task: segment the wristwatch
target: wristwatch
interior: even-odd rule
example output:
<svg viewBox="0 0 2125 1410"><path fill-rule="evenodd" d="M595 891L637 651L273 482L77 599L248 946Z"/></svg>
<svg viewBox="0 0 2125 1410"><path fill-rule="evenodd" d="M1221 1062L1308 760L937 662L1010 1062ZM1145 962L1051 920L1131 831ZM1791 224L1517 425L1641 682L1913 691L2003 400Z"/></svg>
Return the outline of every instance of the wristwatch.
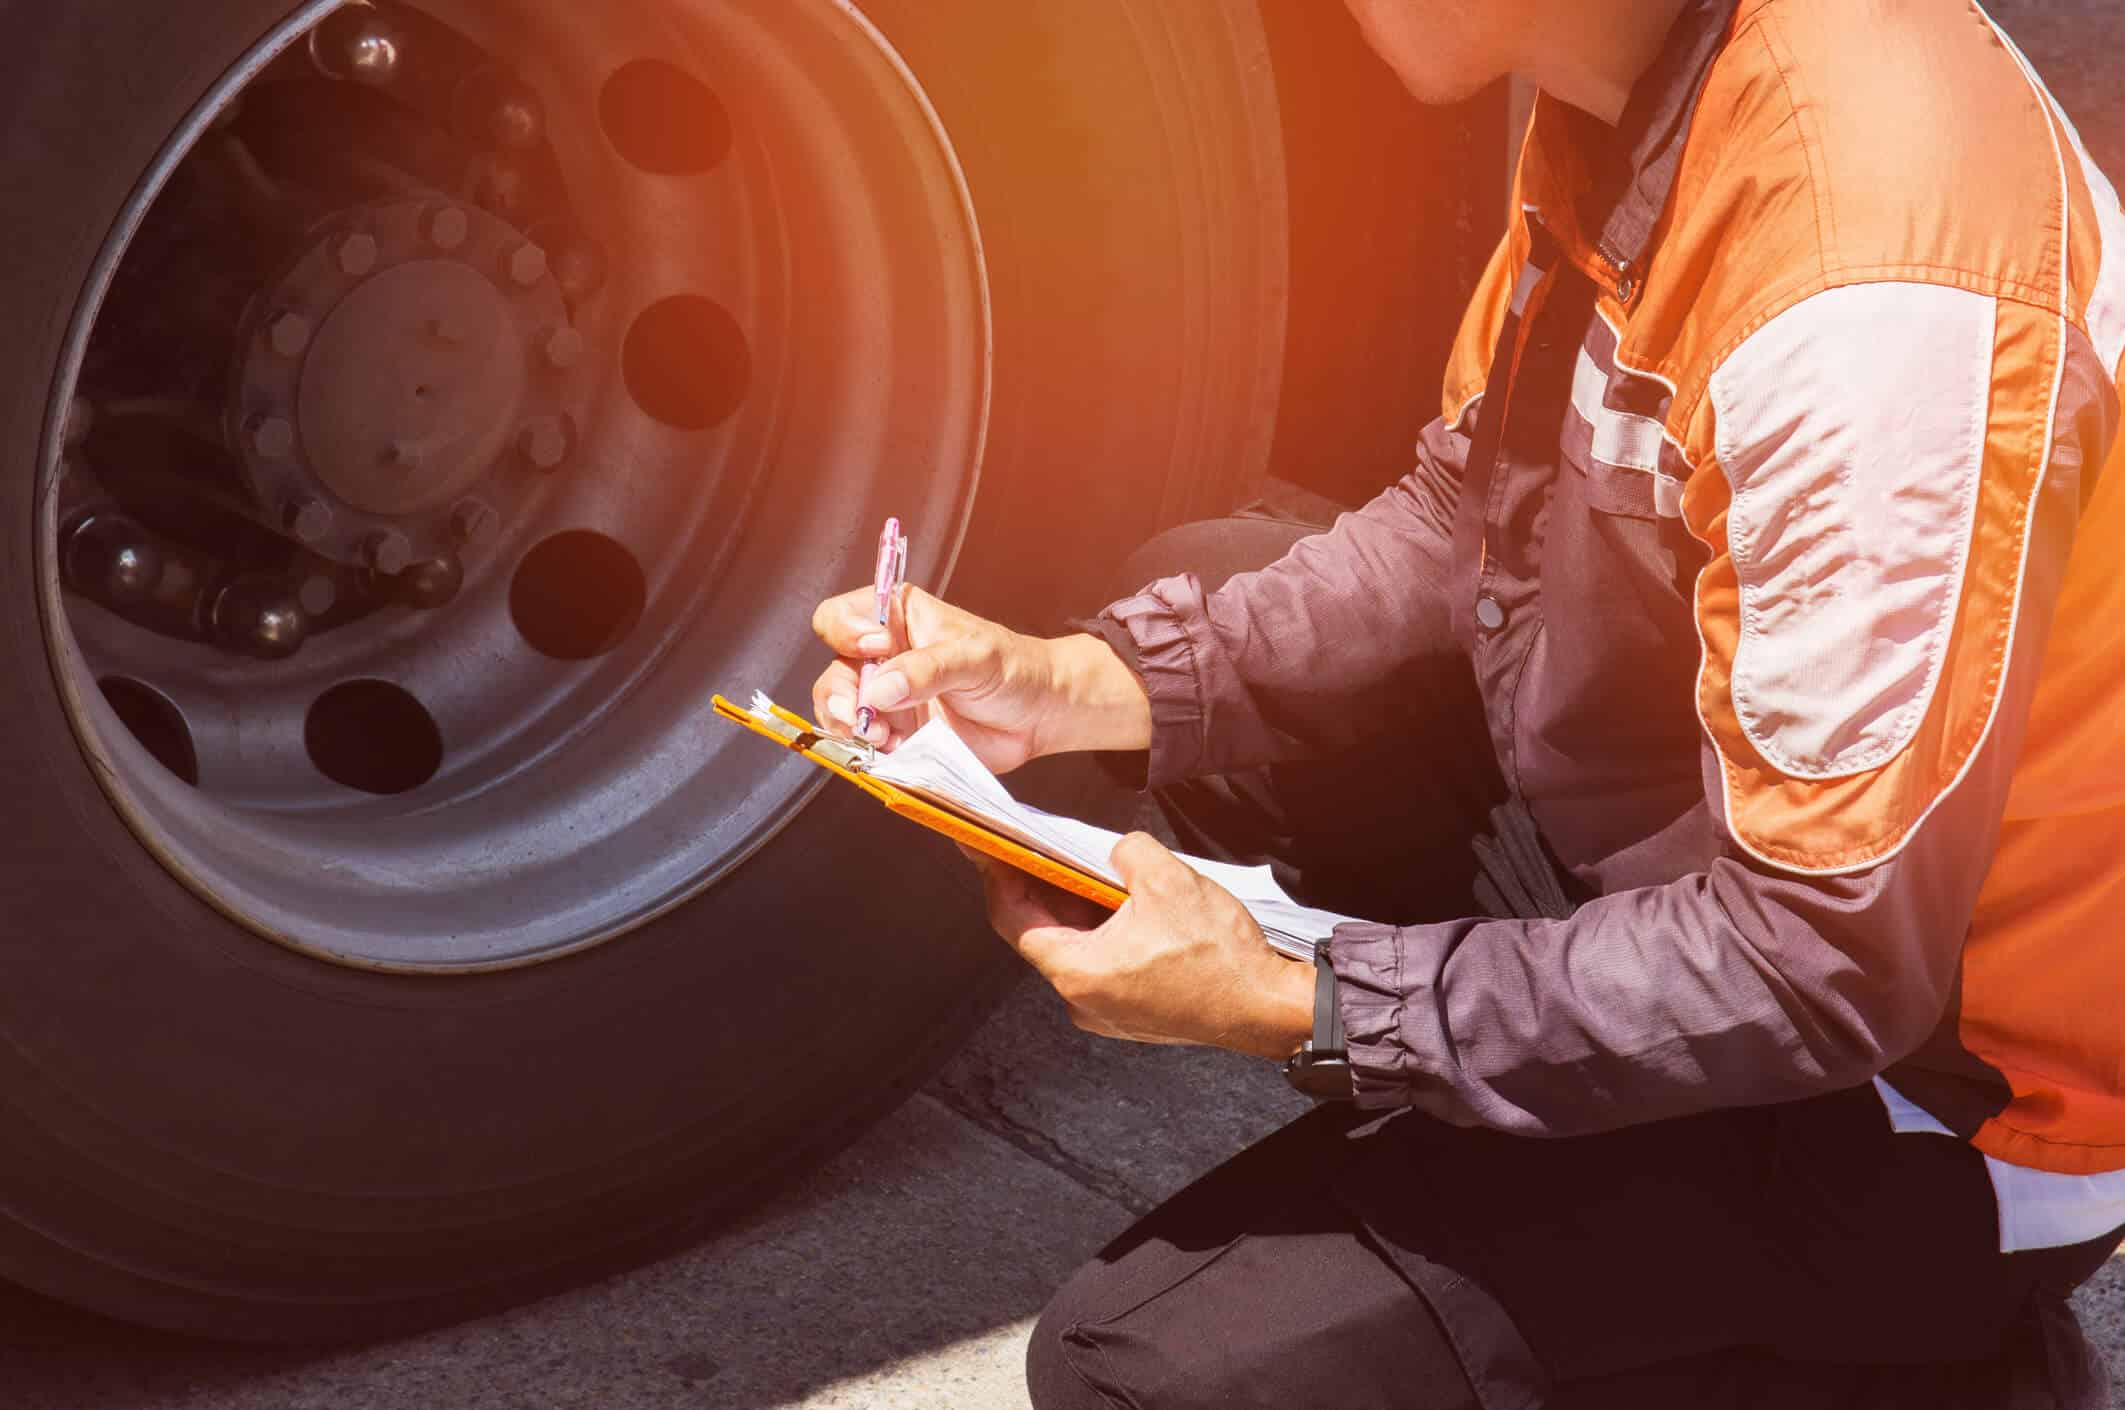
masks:
<svg viewBox="0 0 2125 1410"><path fill-rule="evenodd" d="M1337 997L1335 976L1325 940L1315 950L1316 977L1313 1034L1283 1065L1284 1076L1295 1089L1317 1100L1351 1100L1355 1094Z"/></svg>

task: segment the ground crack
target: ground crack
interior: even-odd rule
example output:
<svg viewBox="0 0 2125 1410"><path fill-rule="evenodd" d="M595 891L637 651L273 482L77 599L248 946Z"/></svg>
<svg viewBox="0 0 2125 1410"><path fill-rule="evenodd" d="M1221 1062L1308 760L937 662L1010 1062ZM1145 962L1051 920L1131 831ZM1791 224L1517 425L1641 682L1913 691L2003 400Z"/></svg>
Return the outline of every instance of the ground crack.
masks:
<svg viewBox="0 0 2125 1410"><path fill-rule="evenodd" d="M1010 1114L999 1090L1003 1085L993 1072L974 1071L950 1073L929 1084L928 1093L958 1114L1093 1193L1111 1201L1137 1217L1149 1212L1156 1203L1128 1185L1125 1181L1074 1156L1050 1135Z"/></svg>

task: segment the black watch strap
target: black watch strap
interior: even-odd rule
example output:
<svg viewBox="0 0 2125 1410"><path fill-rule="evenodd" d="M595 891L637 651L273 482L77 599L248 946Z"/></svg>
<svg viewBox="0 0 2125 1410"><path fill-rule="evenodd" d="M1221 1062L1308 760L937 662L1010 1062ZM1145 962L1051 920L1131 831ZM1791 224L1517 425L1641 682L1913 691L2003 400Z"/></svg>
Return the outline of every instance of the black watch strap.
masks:
<svg viewBox="0 0 2125 1410"><path fill-rule="evenodd" d="M1285 1076L1294 1088L1318 1100L1350 1100L1353 1096L1353 1085L1337 994L1336 978L1325 941L1315 951L1316 977L1313 1035L1284 1065Z"/></svg>

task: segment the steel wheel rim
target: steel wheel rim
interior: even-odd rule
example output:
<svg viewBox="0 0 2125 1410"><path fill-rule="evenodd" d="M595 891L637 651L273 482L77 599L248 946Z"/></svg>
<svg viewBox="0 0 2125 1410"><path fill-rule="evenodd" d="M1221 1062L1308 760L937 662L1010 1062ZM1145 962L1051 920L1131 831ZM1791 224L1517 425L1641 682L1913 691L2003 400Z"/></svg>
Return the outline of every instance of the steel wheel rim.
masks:
<svg viewBox="0 0 2125 1410"><path fill-rule="evenodd" d="M644 308L674 293L716 295L756 348L754 396L715 429L677 432L642 415L613 356L577 454L629 474L544 496L537 523L506 528L493 556L500 564L563 531L595 530L633 550L646 587L631 645L587 661L553 661L509 641L508 574L469 571L465 596L439 614L397 614L277 664L197 660L201 646L146 635L62 585L60 483L76 384L113 279L149 208L231 98L340 5L320 2L295 13L232 71L171 139L108 241L70 332L40 467L36 544L47 647L78 740L105 790L144 844L201 898L261 935L339 964L441 974L535 963L619 936L700 892L784 827L819 784L812 772L713 721L707 694L763 688L795 702L818 663L801 630L812 600L862 578L874 524L895 512L917 524L915 576L943 582L970 510L986 431L990 351L986 277L970 197L949 142L911 73L850 4L762 4L678 7L622 36L592 7L463 10L450 19L492 47L526 38L509 25L546 26L529 40L556 145L610 143L595 117L596 93L629 56L720 62L736 133L722 188L570 157L614 183L618 258L589 341L610 349ZM428 710L446 751L440 772L404 793L370 798L327 781L274 792L269 785L315 753L291 735L330 684L390 680ZM178 780L119 719L98 682L133 680L182 712L201 761L200 787ZM744 209L749 280L722 287L668 235L672 223ZM675 495L657 475L707 460L720 472ZM682 531L647 549L629 540L669 521Z"/></svg>

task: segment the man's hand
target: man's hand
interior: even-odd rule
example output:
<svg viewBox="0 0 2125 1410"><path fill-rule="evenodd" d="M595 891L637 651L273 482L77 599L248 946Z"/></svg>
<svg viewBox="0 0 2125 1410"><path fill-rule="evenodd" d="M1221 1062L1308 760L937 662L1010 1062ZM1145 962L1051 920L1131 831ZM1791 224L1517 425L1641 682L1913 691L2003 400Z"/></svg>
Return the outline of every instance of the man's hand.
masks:
<svg viewBox="0 0 2125 1410"><path fill-rule="evenodd" d="M947 603L910 585L895 593L887 624L877 623L873 590L864 587L827 600L815 609L813 630L838 657L813 683L813 717L828 729L852 735L860 705L878 711L868 741L889 750L931 718L943 718L992 772L1003 774L1042 754L1075 749L1143 748L1150 743L1150 711L1142 687L1103 641L1087 635L1046 640L1025 636ZM859 690L860 668L867 661L877 666L866 693Z"/></svg>
<svg viewBox="0 0 2125 1410"><path fill-rule="evenodd" d="M1039 753L1041 727L1058 702L1054 674L1045 643L1021 635L908 586L895 593L888 623L876 622L874 593L863 588L826 601L815 610L813 628L839 658L813 683L814 717L827 727L853 733L858 706L870 705L877 711L868 742L889 749L933 716L942 716L982 762L999 775L1016 768ZM867 660L878 664L867 693L859 691L860 665Z"/></svg>
<svg viewBox="0 0 2125 1410"><path fill-rule="evenodd" d="M982 872L992 925L1057 989L1077 1026L1091 1032L1140 1042L1215 1046L1277 1060L1292 1054L1311 1034L1315 972L1269 949L1258 924L1236 898L1183 863L1153 837L1137 832L1118 842L1111 857L1130 895L1113 915L984 855L962 848Z"/></svg>

